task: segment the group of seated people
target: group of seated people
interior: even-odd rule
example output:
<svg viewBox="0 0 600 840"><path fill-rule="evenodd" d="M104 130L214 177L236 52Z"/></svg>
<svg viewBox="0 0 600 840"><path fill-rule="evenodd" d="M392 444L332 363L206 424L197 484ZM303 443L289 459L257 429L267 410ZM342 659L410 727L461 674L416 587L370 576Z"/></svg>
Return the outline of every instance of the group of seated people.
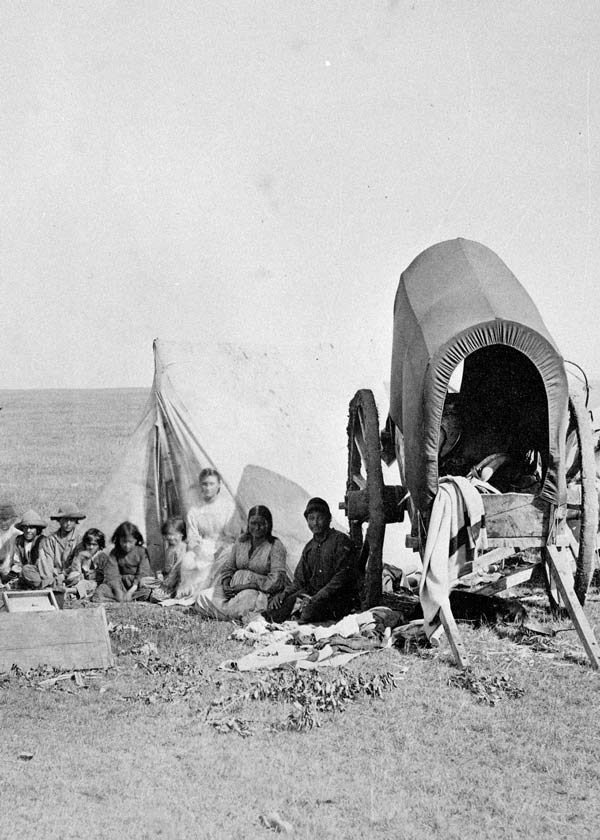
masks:
<svg viewBox="0 0 600 840"><path fill-rule="evenodd" d="M123 521L111 536L112 549L106 550L105 535L94 527L82 532L80 525L86 515L73 504L64 504L49 518L59 524L53 534L42 535L47 523L32 509L18 519L12 504L0 505L0 584L10 589L41 589L50 588L90 599L93 603L142 601L191 603L203 617L227 620L260 613L270 621L281 622L293 617L305 623L340 618L358 605L353 546L349 537L331 527L332 514L324 499L312 498L303 513L313 537L305 546L292 578L287 573L285 544L273 534L273 515L263 504L250 508L244 532L236 537L232 527L232 507L221 493L221 475L211 467L200 472L200 504L189 509L186 519L172 516L161 527L165 544L163 569L153 571L142 533L133 522Z"/></svg>

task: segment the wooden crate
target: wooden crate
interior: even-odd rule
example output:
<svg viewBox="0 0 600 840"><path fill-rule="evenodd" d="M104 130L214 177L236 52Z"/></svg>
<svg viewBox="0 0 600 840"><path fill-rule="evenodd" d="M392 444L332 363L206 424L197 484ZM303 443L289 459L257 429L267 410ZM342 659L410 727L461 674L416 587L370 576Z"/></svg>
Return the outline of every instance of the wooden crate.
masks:
<svg viewBox="0 0 600 840"><path fill-rule="evenodd" d="M104 607L71 610L55 610L44 612L4 612L0 614L0 671L8 671L13 664L24 670L42 665L52 666L64 670L104 669L113 665L113 659Z"/></svg>
<svg viewBox="0 0 600 840"><path fill-rule="evenodd" d="M32 612L58 610L58 606L53 590L5 590L0 593L1 595L4 607L9 613L22 612Z"/></svg>

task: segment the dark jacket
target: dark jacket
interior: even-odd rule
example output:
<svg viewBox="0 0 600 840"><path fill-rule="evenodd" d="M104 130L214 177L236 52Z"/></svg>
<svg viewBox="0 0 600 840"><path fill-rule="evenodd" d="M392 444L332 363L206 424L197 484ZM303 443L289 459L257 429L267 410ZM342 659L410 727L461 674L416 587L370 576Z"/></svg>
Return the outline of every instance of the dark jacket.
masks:
<svg viewBox="0 0 600 840"><path fill-rule="evenodd" d="M312 538L304 548L294 574L294 580L285 590L285 596L301 592L310 595L314 604L329 601L335 602L340 601L351 603L356 596L356 586L353 544L348 536L334 529L330 528L324 539Z"/></svg>

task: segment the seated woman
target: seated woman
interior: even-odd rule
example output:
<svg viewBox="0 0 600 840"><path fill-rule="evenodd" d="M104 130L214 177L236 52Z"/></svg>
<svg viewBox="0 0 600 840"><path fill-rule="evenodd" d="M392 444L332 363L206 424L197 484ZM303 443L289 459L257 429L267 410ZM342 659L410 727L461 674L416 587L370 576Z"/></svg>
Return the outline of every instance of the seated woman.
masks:
<svg viewBox="0 0 600 840"><path fill-rule="evenodd" d="M126 520L118 526L111 539L114 546L103 569L103 581L96 589L91 600L95 602L109 601L124 602L135 600L148 600L151 593L151 585L156 581L153 576L147 551L144 545L144 539L137 526Z"/></svg>
<svg viewBox="0 0 600 840"><path fill-rule="evenodd" d="M204 551L210 551L214 554L219 553L225 545L234 541L234 536L231 530L231 523L234 513L234 507L228 496L222 494L222 477L218 470L211 468L204 468L199 475L199 483L201 500L200 504L189 509L187 516L187 541L189 548L200 545Z"/></svg>
<svg viewBox="0 0 600 840"><path fill-rule="evenodd" d="M228 556L235 538L235 532L233 524L235 513L234 506L228 496L221 494L222 486L222 477L216 469L206 468L200 472L199 479L201 503L188 511L186 523L188 551L178 567L178 577L175 583L175 595L176 599L187 598L195 598L199 592L216 584L220 579L221 569Z"/></svg>
<svg viewBox="0 0 600 840"><path fill-rule="evenodd" d="M197 609L204 616L223 620L240 618L267 608L270 598L284 589L287 582L286 561L286 550L282 542L272 534L273 522L271 512L265 506L257 505L249 511L246 531L234 544L230 557L223 566L220 584L200 593L196 601Z"/></svg>

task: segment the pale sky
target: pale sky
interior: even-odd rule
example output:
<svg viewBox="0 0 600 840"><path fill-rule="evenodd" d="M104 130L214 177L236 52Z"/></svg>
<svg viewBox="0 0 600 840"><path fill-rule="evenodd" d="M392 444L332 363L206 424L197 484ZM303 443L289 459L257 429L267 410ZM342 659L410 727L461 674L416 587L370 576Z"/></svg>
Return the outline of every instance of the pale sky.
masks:
<svg viewBox="0 0 600 840"><path fill-rule="evenodd" d="M268 343L331 341L338 346L365 345L365 377L388 378L393 301L400 273L420 251L438 241L460 236L477 240L496 251L531 294L563 354L600 376L595 327L600 321L599 153L600 9L597 2L466 0L457 2L326 0L285 0L64 2L2 3L0 159L2 184L0 254L4 318L0 333L1 387L119 387L151 384L153 338Z"/></svg>

